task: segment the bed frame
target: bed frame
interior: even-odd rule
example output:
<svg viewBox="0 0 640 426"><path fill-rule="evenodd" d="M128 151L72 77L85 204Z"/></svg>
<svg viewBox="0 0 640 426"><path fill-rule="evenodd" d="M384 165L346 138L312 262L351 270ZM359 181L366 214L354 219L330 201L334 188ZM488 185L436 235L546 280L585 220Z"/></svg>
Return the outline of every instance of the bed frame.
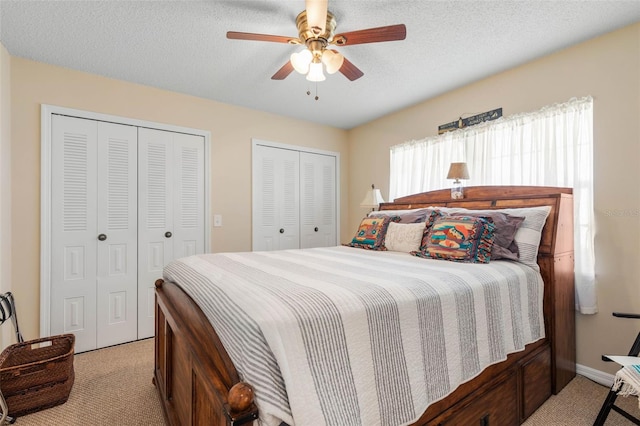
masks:
<svg viewBox="0 0 640 426"><path fill-rule="evenodd" d="M571 188L511 186L466 187L464 199L452 201L449 190L434 191L400 198L380 206L381 210L406 209L433 206L463 207L473 209L486 209L551 206L551 211L542 233L538 262L544 282L544 309L546 337L527 346L524 351L511 354L505 361L490 366L474 379L461 385L452 394L428 407L415 425L455 425L464 424L499 425L519 425L528 417L552 394L558 393L575 375L575 342L573 224L573 197ZM157 388L168 425L238 425L251 423L258 415L250 385L241 382L237 372L215 331L200 309L175 283L158 280L156 284L155 368L153 381Z"/></svg>

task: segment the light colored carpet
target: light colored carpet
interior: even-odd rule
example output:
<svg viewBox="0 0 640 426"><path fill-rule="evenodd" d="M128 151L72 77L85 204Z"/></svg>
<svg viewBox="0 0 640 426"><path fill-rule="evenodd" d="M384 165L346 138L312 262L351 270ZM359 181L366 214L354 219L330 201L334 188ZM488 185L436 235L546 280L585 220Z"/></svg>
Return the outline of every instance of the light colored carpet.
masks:
<svg viewBox="0 0 640 426"><path fill-rule="evenodd" d="M577 376L557 395L553 395L522 425L527 426L587 426L592 425L609 390L609 389L582 376ZM616 404L636 416L640 416L640 410L637 397L618 397ZM634 424L613 410L609 415L605 424L607 426L626 426Z"/></svg>
<svg viewBox="0 0 640 426"><path fill-rule="evenodd" d="M165 426L157 391L151 381L153 369L153 339L141 341L76 355L75 361L76 380L68 401L63 405L19 418L16 422L16 426L39 426L46 425L83 426L87 425L100 426L135 426ZM578 375L571 383L557 395L553 396L523 424L526 426L587 426L592 424L609 389ZM637 397L624 398L620 397L617 403L633 414L640 416ZM613 411L606 422L607 426L624 426L633 424Z"/></svg>
<svg viewBox="0 0 640 426"><path fill-rule="evenodd" d="M74 358L75 381L68 400L65 404L18 418L15 423L16 426L68 425L73 426L117 426L146 426L165 425L162 410L155 386L152 384L154 347L153 338L140 341L79 354Z"/></svg>

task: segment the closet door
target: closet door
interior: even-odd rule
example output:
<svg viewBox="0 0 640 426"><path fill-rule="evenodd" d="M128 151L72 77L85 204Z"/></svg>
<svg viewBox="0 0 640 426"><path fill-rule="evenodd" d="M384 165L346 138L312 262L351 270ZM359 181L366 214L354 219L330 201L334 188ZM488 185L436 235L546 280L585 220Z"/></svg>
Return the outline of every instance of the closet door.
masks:
<svg viewBox="0 0 640 426"><path fill-rule="evenodd" d="M205 180L204 167L204 138L200 136L174 133L173 138L173 171L174 175L173 188L174 200L173 240L173 258L177 258L204 253L204 237L205 233L204 224L205 199L204 184Z"/></svg>
<svg viewBox="0 0 640 426"><path fill-rule="evenodd" d="M97 149L97 122L57 115L52 118L52 135L51 158L52 163L51 196L51 299L50 297L51 334L74 333L76 337L76 351L80 352L96 348L96 321L97 225L97 173L96 169Z"/></svg>
<svg viewBox="0 0 640 426"><path fill-rule="evenodd" d="M336 246L336 160L334 156L304 152L300 152L300 232L301 248Z"/></svg>
<svg viewBox="0 0 640 426"><path fill-rule="evenodd" d="M76 350L79 352L134 340L137 332L136 307L137 288L136 255L137 236L136 205L137 188L136 163L136 129L132 127L63 116L54 116L52 122L52 233L51 334L72 333L76 334Z"/></svg>
<svg viewBox="0 0 640 426"><path fill-rule="evenodd" d="M170 132L142 128L138 129L138 147L139 157L138 182L139 186L138 207L138 338L151 337L154 332L154 281L162 277L163 266L173 258L172 226L173 222L173 200L172 136Z"/></svg>
<svg viewBox="0 0 640 426"><path fill-rule="evenodd" d="M97 233L97 348L136 340L137 334L137 127L102 122L98 122L97 173Z"/></svg>
<svg viewBox="0 0 640 426"><path fill-rule="evenodd" d="M253 192L252 197L253 215L253 251L292 249L299 248L299 151L256 145L253 150Z"/></svg>
<svg viewBox="0 0 640 426"><path fill-rule="evenodd" d="M154 336L154 313L155 281L162 276L164 266L175 258L204 252L204 137L143 128L138 131L139 142L138 147L139 156L138 235L138 339Z"/></svg>

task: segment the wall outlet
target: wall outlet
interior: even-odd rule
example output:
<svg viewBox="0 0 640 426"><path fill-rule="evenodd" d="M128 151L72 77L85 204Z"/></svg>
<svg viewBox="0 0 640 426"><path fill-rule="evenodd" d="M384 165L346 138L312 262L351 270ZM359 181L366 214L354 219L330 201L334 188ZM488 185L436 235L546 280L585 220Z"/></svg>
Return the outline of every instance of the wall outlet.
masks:
<svg viewBox="0 0 640 426"><path fill-rule="evenodd" d="M219 214L215 214L213 218L213 226L216 227L222 227L222 216Z"/></svg>

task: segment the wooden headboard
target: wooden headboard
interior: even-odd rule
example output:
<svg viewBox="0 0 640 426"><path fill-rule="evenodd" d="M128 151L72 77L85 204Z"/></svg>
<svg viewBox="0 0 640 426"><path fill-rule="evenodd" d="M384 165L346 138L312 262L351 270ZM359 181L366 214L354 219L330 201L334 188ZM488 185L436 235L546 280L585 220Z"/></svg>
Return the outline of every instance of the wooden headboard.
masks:
<svg viewBox="0 0 640 426"><path fill-rule="evenodd" d="M573 197L571 188L524 186L477 186L464 188L464 199L453 200L449 189L421 193L395 199L394 203L382 203L379 210L396 210L420 208L433 206L458 207L470 209L493 209L550 206L551 210L542 232L538 256L538 263L545 285L544 305L545 327L547 337L550 341L552 352L552 384L554 393L559 392L575 375L575 323L573 213Z"/></svg>
<svg viewBox="0 0 640 426"><path fill-rule="evenodd" d="M460 207L470 209L488 209L517 208L543 206L551 206L551 211L542 232L539 256L552 256L573 251L573 200L571 188L542 187L532 186L476 186L464 188L464 199L452 200L449 189L426 192L398 198L392 203L384 203L379 206L381 210L409 209L433 206Z"/></svg>

